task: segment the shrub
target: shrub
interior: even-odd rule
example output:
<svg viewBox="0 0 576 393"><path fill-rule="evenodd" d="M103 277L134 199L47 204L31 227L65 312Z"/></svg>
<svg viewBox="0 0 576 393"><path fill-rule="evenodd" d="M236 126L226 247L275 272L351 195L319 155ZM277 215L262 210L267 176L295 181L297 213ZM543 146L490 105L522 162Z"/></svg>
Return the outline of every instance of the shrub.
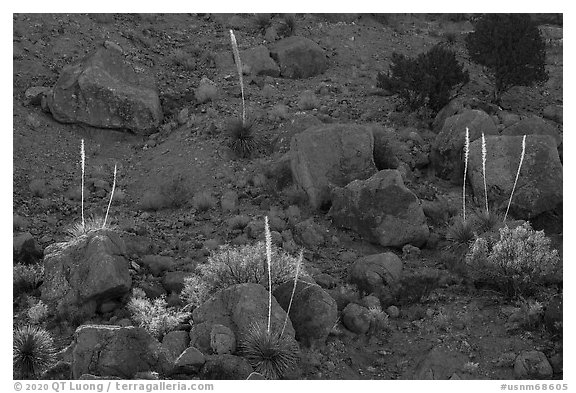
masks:
<svg viewBox="0 0 576 393"><path fill-rule="evenodd" d="M297 343L289 336L284 336L279 332L275 332L269 331L264 323L254 323L240 336L239 343L239 352L251 365L256 372L258 372L268 379L281 379L291 370L295 367L299 359L299 348Z"/></svg>
<svg viewBox="0 0 576 393"><path fill-rule="evenodd" d="M443 34L443 37L446 42L448 45L452 45L456 43L457 39L457 35L456 32L452 31L448 31Z"/></svg>
<svg viewBox="0 0 576 393"><path fill-rule="evenodd" d="M196 66L196 60L194 56L185 52L181 49L177 49L172 51L168 57L169 60L175 65L181 67L187 71L191 71L195 70Z"/></svg>
<svg viewBox="0 0 576 393"><path fill-rule="evenodd" d="M223 246L216 252L208 258L208 262L197 267L198 275L187 278L181 296L194 306L198 306L219 290L224 289L236 284L249 283L257 283L268 287L268 273L266 255L266 247L264 242L259 242L253 245L245 245L237 247ZM273 247L270 274L271 272L272 291L281 284L294 279L299 259L291 256L283 251ZM305 275L304 268L300 267L300 276Z"/></svg>
<svg viewBox="0 0 576 393"><path fill-rule="evenodd" d="M204 212L214 208L216 205L216 200L208 191L202 191L195 194L193 198L193 204L198 212Z"/></svg>
<svg viewBox="0 0 576 393"><path fill-rule="evenodd" d="M27 315L29 319L32 324L36 325L45 320L48 315L48 308L46 304L41 300L32 306L28 310Z"/></svg>
<svg viewBox="0 0 576 393"><path fill-rule="evenodd" d="M446 231L445 237L448 242L446 249L457 255L465 255L468 251L470 246L475 239L476 226L474 221L470 219L464 221L461 217L457 216L454 220L453 224L448 227Z"/></svg>
<svg viewBox="0 0 576 393"><path fill-rule="evenodd" d="M472 268L480 279L486 279L493 283L509 296L527 296L533 294L540 287L553 281L559 269L560 262L557 250L550 250L550 239L545 236L543 231L534 231L527 222L522 225L512 229L506 226L499 230L500 238L494 243L484 238L477 238L467 256L467 265Z"/></svg>
<svg viewBox="0 0 576 393"><path fill-rule="evenodd" d="M227 130L229 137L229 147L238 157L245 158L251 157L262 145L261 139L254 133L253 124L250 120L243 123L241 119L234 119L228 123Z"/></svg>
<svg viewBox="0 0 576 393"><path fill-rule="evenodd" d="M66 230L68 236L68 240L73 240L81 236L89 233L95 231L102 229L104 224L104 217L98 215L94 215L85 220L84 226L81 222L73 224L71 227ZM114 229L116 226L108 224L108 229Z"/></svg>
<svg viewBox="0 0 576 393"><path fill-rule="evenodd" d="M389 329L389 323L388 314L379 307L370 307L368 310L368 314L370 319L370 323L369 334L374 335L382 331Z"/></svg>
<svg viewBox="0 0 576 393"><path fill-rule="evenodd" d="M278 29L278 35L283 38L291 36L295 33L296 25L296 21L295 16L294 14L290 14L288 13L283 15L283 19L281 24Z"/></svg>
<svg viewBox="0 0 576 393"><path fill-rule="evenodd" d="M13 266L13 294L16 298L19 294L35 290L39 286L43 279L44 267L42 263L32 264L24 264L18 263Z"/></svg>
<svg viewBox="0 0 576 393"><path fill-rule="evenodd" d="M215 84L211 83L212 82L201 81L199 87L194 90L195 97L198 103L204 103L210 101L215 101L218 97L218 90Z"/></svg>
<svg viewBox="0 0 576 393"><path fill-rule="evenodd" d="M185 181L183 175L179 174L178 176L162 186L159 193L163 196L168 207L180 207L186 204L190 197L190 190L187 186Z"/></svg>
<svg viewBox="0 0 576 393"><path fill-rule="evenodd" d="M171 308L167 308L167 304L164 295L153 300L148 299L140 296L133 296L130 300L127 306L132 316L133 320L150 333L151 335L160 340L167 333L175 329L177 325L186 320L189 316L188 312L179 311Z"/></svg>
<svg viewBox="0 0 576 393"><path fill-rule="evenodd" d="M54 341L49 332L42 328L34 326L24 326L16 329L13 334L13 367L15 379L37 379L41 374L45 370L52 365L55 359L55 352Z"/></svg>
<svg viewBox="0 0 576 393"><path fill-rule="evenodd" d="M167 206L167 201L162 194L160 190L147 190L144 194L140 202L140 208L144 210L151 211L156 211L162 209Z"/></svg>
<svg viewBox="0 0 576 393"><path fill-rule="evenodd" d="M537 26L530 18L529 14L485 14L476 21L475 30L466 36L466 46L471 60L488 68L493 76L495 88L494 95L495 103L499 102L501 95L509 88L517 85L528 86L536 82L544 82L548 78L545 68L545 42Z"/></svg>
<svg viewBox="0 0 576 393"><path fill-rule="evenodd" d="M436 113L446 105L454 96L452 92L457 86L466 84L469 80L468 72L463 70L462 65L457 61L454 53L440 45L436 45L432 49L413 58L409 58L401 54L392 53L392 61L388 74L378 73L377 78L377 86L397 95L413 110L425 107Z"/></svg>
<svg viewBox="0 0 576 393"><path fill-rule="evenodd" d="M304 90L299 96L298 101L298 105L299 109L304 110L308 110L315 109L319 107L319 103L318 99L312 90Z"/></svg>

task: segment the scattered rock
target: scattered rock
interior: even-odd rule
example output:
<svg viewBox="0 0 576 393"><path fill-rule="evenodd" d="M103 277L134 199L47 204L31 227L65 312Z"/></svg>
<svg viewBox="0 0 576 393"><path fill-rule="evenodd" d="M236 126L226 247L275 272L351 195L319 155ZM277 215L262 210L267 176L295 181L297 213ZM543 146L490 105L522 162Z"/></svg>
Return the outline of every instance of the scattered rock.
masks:
<svg viewBox="0 0 576 393"><path fill-rule="evenodd" d="M280 69L274 60L270 56L270 52L266 46L261 45L241 52L242 64L248 67L252 75L268 75L274 77L280 77Z"/></svg>
<svg viewBox="0 0 576 393"><path fill-rule="evenodd" d="M355 333L360 334L364 334L368 332L370 328L371 320L370 314L368 309L359 305L354 303L349 303L344 309L342 313L342 321L345 327L349 330Z"/></svg>
<svg viewBox="0 0 576 393"><path fill-rule="evenodd" d="M552 210L563 201L563 168L559 158L554 139L546 135L528 135L526 139L525 155L513 198L510 207L510 214L519 219L530 219L544 212ZM491 136L486 138L486 146L489 157L486 161L486 180L488 192L488 199L491 206L506 206L509 200L515 180L521 155L523 136ZM469 179L475 196L480 200L484 200L484 178L482 174L481 140L471 142L468 172Z"/></svg>
<svg viewBox="0 0 576 393"><path fill-rule="evenodd" d="M539 351L524 351L518 355L514 363L514 374L517 379L545 379L553 375L553 370L545 355Z"/></svg>
<svg viewBox="0 0 576 393"><path fill-rule="evenodd" d="M465 142L465 129L469 128L469 139L471 143L481 137L482 133L486 135L497 135L498 131L496 126L490 116L481 110L466 110L461 113L447 118L433 145L431 153L431 162L436 172L436 175L444 179L450 180L456 184L462 184L464 168L463 153L463 149Z"/></svg>
<svg viewBox="0 0 576 393"><path fill-rule="evenodd" d="M321 273L314 275L314 279L317 284L324 289L330 289L335 288L338 284L338 280L326 273Z"/></svg>
<svg viewBox="0 0 576 393"><path fill-rule="evenodd" d="M385 247L401 247L409 243L420 248L425 244L429 235L429 231L421 204L416 195L405 186L400 174L397 170L381 170L367 180L357 180L353 181L343 188L333 188L333 204L329 212L334 224L340 227L354 230L368 240L379 244Z"/></svg>
<svg viewBox="0 0 576 393"><path fill-rule="evenodd" d="M26 232L22 233L16 234L13 237L13 259L14 263L20 263L31 264L36 262L41 259L43 255L43 251L37 245L33 236L30 232Z"/></svg>
<svg viewBox="0 0 576 393"><path fill-rule="evenodd" d="M561 105L549 105L543 109L542 116L545 118L553 121L560 124L563 124L563 106Z"/></svg>
<svg viewBox="0 0 576 393"><path fill-rule="evenodd" d="M101 47L77 63L65 67L52 90L52 94L48 98L48 105L52 114L57 121L65 123L83 123L94 127L105 128L129 129L138 134L147 135L153 134L159 126L163 116L158 93L152 81L147 81L139 74L135 72L132 65L126 63L122 55L115 50Z"/></svg>
<svg viewBox="0 0 576 393"><path fill-rule="evenodd" d="M247 379L250 374L254 371L248 362L244 358L228 354L222 355L214 355L206 357L206 362L201 370L201 374L204 379L217 380L232 380Z"/></svg>
<svg viewBox="0 0 576 393"><path fill-rule="evenodd" d="M216 324L212 326L210 334L210 345L213 353L221 355L224 354L231 354L235 352L236 348L236 338L234 332L229 328L223 325Z"/></svg>
<svg viewBox="0 0 576 393"><path fill-rule="evenodd" d="M391 299L397 290L401 276L402 270L402 261L394 253L386 252L388 253L375 254L360 258L352 265L349 271L349 278L350 282L356 285L362 291L369 294L374 294L379 297L381 301Z"/></svg>
<svg viewBox="0 0 576 393"><path fill-rule="evenodd" d="M189 347L185 349L175 361L174 364L175 368L174 372L183 373L197 373L202 367L206 361L204 354L197 349L193 347Z"/></svg>
<svg viewBox="0 0 576 393"><path fill-rule="evenodd" d="M98 304L120 298L129 292L132 282L129 271L129 263L123 256L127 255L125 243L117 233L106 229L92 232L87 235L65 243L56 243L46 248L44 260L44 281L41 287L41 299L51 307L55 308L56 314L70 318L73 314L79 317L89 317L96 311Z"/></svg>
<svg viewBox="0 0 576 393"><path fill-rule="evenodd" d="M84 374L92 374L98 376L112 376L131 380L137 372L154 371L165 373L171 371L173 359L168 351L156 340L142 328L107 325L83 325L76 330L72 344L72 378L77 379Z"/></svg>
<svg viewBox="0 0 576 393"><path fill-rule="evenodd" d="M337 321L338 315L337 305L334 299L319 286L315 283L299 279L296 286L289 316L296 332L296 339L308 347L323 347L331 330ZM295 284L289 281L279 286L274 292L274 296L283 309L287 311L292 293Z"/></svg>
<svg viewBox="0 0 576 393"><path fill-rule="evenodd" d="M307 38L298 36L291 36L278 41L273 44L270 49L270 55L279 65L281 76L286 78L295 79L308 78L322 73L328 69L328 62L324 50L316 43Z"/></svg>
<svg viewBox="0 0 576 393"><path fill-rule="evenodd" d="M52 89L49 87L39 86L35 86L27 89L24 94L25 98L25 105L41 106L42 98L50 95Z"/></svg>
<svg viewBox="0 0 576 393"><path fill-rule="evenodd" d="M391 305L386 309L386 313L392 318L398 318L400 314L398 307Z"/></svg>
<svg viewBox="0 0 576 393"><path fill-rule="evenodd" d="M435 347L418 362L414 371L412 371L412 379L419 380L446 380L451 379L452 375L461 369L469 360L466 355L459 352L440 347Z"/></svg>
<svg viewBox="0 0 576 393"><path fill-rule="evenodd" d="M296 235L306 247L311 248L315 248L324 244L325 240L322 231L319 227L313 220L312 217L308 219L299 223L295 227L295 231Z"/></svg>
<svg viewBox="0 0 576 393"><path fill-rule="evenodd" d="M373 154L374 143L372 133L368 127L356 125L331 124L327 125L314 126L292 138L290 148L292 173L295 183L307 193L309 201L313 208L317 209L331 200L330 189L332 185L343 187L353 180L360 179L367 179L377 171L374 163Z"/></svg>
<svg viewBox="0 0 576 393"><path fill-rule="evenodd" d="M178 330L168 332L163 338L162 341L162 346L167 349L172 356L172 358L177 359L184 351L188 347L189 343L189 332Z"/></svg>

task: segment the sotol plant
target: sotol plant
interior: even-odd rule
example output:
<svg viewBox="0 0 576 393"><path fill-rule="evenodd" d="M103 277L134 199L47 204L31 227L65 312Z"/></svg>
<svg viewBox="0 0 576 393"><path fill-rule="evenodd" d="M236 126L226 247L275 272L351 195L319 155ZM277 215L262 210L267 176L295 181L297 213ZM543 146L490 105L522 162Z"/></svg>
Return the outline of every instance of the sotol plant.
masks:
<svg viewBox="0 0 576 393"><path fill-rule="evenodd" d="M16 329L13 334L13 368L16 379L36 379L49 367L54 363L56 353L53 339L49 332L42 328L37 326L24 326Z"/></svg>

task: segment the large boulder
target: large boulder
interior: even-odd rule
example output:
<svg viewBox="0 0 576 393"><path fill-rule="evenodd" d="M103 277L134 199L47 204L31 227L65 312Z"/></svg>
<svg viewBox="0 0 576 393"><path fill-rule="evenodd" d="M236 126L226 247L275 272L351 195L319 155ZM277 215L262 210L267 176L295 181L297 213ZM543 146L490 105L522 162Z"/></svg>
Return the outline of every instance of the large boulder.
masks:
<svg viewBox="0 0 576 393"><path fill-rule="evenodd" d="M228 354L224 354L220 355L206 356L206 361L200 371L201 374L204 379L217 380L246 380L254 370L248 361L241 357Z"/></svg>
<svg viewBox="0 0 576 393"><path fill-rule="evenodd" d="M129 292L132 282L129 272L129 261L123 256L127 255L125 244L119 235L113 231L107 230L99 230L79 237L68 242L52 244L45 249L44 266L44 281L41 287L41 299L52 308L61 316L68 317L75 315L81 318L88 318L94 313L99 305L107 301L120 298Z"/></svg>
<svg viewBox="0 0 576 393"><path fill-rule="evenodd" d="M271 57L278 63L282 77L294 79L307 78L323 73L328 67L328 61L324 50L316 43L308 38L297 36L291 36L278 41L270 48Z"/></svg>
<svg viewBox="0 0 576 393"><path fill-rule="evenodd" d="M349 269L349 281L357 286L362 292L375 295L386 303L390 302L394 297L399 288L403 265L399 257L389 251L385 253L375 254L363 257L355 261Z"/></svg>
<svg viewBox="0 0 576 393"><path fill-rule="evenodd" d="M76 331L70 348L72 357L72 378L77 379L84 374L90 374L105 377L119 377L125 379L132 379L137 372L155 371L162 374L168 373L173 367L174 357L158 341L142 328L132 327L123 327L111 325L82 325Z"/></svg>
<svg viewBox="0 0 576 393"><path fill-rule="evenodd" d="M242 64L246 69L250 73L254 75L268 75L274 77L278 77L280 74L280 69L274 60L270 57L270 53L267 47L263 45L259 46L242 51L240 55Z"/></svg>
<svg viewBox="0 0 576 393"><path fill-rule="evenodd" d="M512 136L535 135L549 135L554 138L558 147L562 142L562 137L557 127L538 116L532 116L523 119L516 123L502 130L501 135Z"/></svg>
<svg viewBox="0 0 576 393"><path fill-rule="evenodd" d="M262 286L258 284L246 283L248 284L236 284L218 292L207 301L194 310L192 314L190 337L190 345L196 347L206 354L212 352L210 335L215 324L223 325L231 329L234 334L240 339L254 323L267 325L269 292ZM271 331L281 331L287 315L276 300L272 297ZM290 319L288 319L284 334L294 338L295 332Z"/></svg>
<svg viewBox="0 0 576 393"><path fill-rule="evenodd" d="M34 263L42 258L43 252L38 246L34 238L30 232L24 232L13 235L13 262L18 263L18 262L28 264Z"/></svg>
<svg viewBox="0 0 576 393"><path fill-rule="evenodd" d="M528 135L526 139L525 155L520 173L510 208L510 214L519 219L530 219L544 212L554 209L563 199L563 170L557 150L555 139L547 135ZM507 206L515 180L520 160L522 148L522 136L494 136L486 138L487 157L486 162L486 183L488 194L488 199L490 206ZM484 201L484 182L482 172L482 164L481 141L477 140L470 145L468 176L474 194L478 200Z"/></svg>
<svg viewBox="0 0 576 393"><path fill-rule="evenodd" d="M447 118L432 147L431 156L431 161L437 176L451 181L458 184L462 184L464 171L463 150L465 142L465 129L469 128L469 140L472 142L481 137L482 133L486 135L497 135L498 131L493 119L486 113L480 110L465 110L459 114Z"/></svg>
<svg viewBox="0 0 576 393"><path fill-rule="evenodd" d="M330 201L330 190L332 185L343 187L352 181L358 179L365 180L377 172L373 157L374 138L370 128L358 125L331 124L312 127L292 138L290 149L292 173L295 183L307 193L311 206L318 208Z"/></svg>
<svg viewBox="0 0 576 393"><path fill-rule="evenodd" d="M128 129L138 134L149 135L155 132L161 121L163 116L158 93L152 81L146 79L140 74L136 73L133 67L125 61L121 53L115 50L101 47L80 61L64 68L51 93L48 97L48 105L52 114L57 121L65 123L80 123L102 128Z"/></svg>
<svg viewBox="0 0 576 393"><path fill-rule="evenodd" d="M293 290L294 295L289 315L291 321L296 331L296 338L305 345L311 347L319 347L323 346L331 330L337 322L338 316L337 304L331 296L319 286L311 280L306 280L299 279L294 290L294 283L290 281L279 286L274 292L274 296L283 309L287 312Z"/></svg>
<svg viewBox="0 0 576 393"><path fill-rule="evenodd" d="M429 229L426 223L426 218L419 200L414 193L405 186L399 170L381 170L367 180L356 180L350 183L346 187L334 189L332 205L329 214L332 218L335 225L356 231L368 240L379 244L385 247L400 247L409 244L419 247L425 244L429 235Z"/></svg>

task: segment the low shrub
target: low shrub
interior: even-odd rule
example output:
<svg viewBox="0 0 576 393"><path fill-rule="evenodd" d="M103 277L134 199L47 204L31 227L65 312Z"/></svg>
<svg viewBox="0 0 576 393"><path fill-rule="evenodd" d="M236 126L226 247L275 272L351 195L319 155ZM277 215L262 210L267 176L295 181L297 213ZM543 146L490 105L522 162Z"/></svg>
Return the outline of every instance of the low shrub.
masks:
<svg viewBox="0 0 576 393"><path fill-rule="evenodd" d="M223 246L209 257L207 264L197 266L197 275L185 279L185 284L181 295L186 301L194 306L198 306L219 290L224 289L236 284L249 283L257 283L268 287L268 272L266 256L266 247L264 241L251 245L245 245L237 247ZM280 285L295 278L298 259L280 249L272 247L271 272L272 291ZM301 265L299 276L307 276L305 270Z"/></svg>
<svg viewBox="0 0 576 393"><path fill-rule="evenodd" d="M34 326L25 326L17 328L13 334L13 370L15 379L36 379L40 377L42 373L54 363L56 353L53 339L49 332L40 327Z"/></svg>
<svg viewBox="0 0 576 393"><path fill-rule="evenodd" d="M184 70L191 71L195 70L196 66L196 58L192 55L188 53L181 49L176 49L171 52L168 58L173 64L184 69Z"/></svg>
<svg viewBox="0 0 576 393"><path fill-rule="evenodd" d="M24 264L18 263L13 266L13 296L16 297L20 294L29 292L35 290L42 283L44 272L44 267L42 263L32 264Z"/></svg>
<svg viewBox="0 0 576 393"><path fill-rule="evenodd" d="M34 325L38 324L47 318L48 314L48 308L46 304L40 299L38 302L30 307L27 312L27 315L30 321Z"/></svg>
<svg viewBox="0 0 576 393"><path fill-rule="evenodd" d="M507 295L511 297L533 295L541 286L557 281L560 265L560 259L557 250L550 250L550 239L545 236L543 231L534 231L527 222L522 225L514 228L506 226L499 230L500 238L495 242L481 237L476 240L466 258L467 265L473 270L477 278L487 280L493 283Z"/></svg>
<svg viewBox="0 0 576 393"><path fill-rule="evenodd" d="M204 103L210 101L215 101L218 97L218 90L215 84L208 82L201 82L198 88L196 88L194 92L197 103Z"/></svg>
<svg viewBox="0 0 576 393"><path fill-rule="evenodd" d="M191 315L187 312L180 311L172 308L168 308L165 295L152 300L142 297L141 294L132 297L128 303L127 307L132 315L132 319L140 326L149 332L153 336L159 340L161 340L165 334L175 329L181 323Z"/></svg>
<svg viewBox="0 0 576 393"><path fill-rule="evenodd" d="M312 90L305 90L299 95L298 102L298 108L301 110L309 110L318 108L320 104L318 99Z"/></svg>
<svg viewBox="0 0 576 393"><path fill-rule="evenodd" d="M195 194L193 198L193 204L195 208L198 212L204 212L212 209L216 207L217 202L210 192L206 191L202 191Z"/></svg>

